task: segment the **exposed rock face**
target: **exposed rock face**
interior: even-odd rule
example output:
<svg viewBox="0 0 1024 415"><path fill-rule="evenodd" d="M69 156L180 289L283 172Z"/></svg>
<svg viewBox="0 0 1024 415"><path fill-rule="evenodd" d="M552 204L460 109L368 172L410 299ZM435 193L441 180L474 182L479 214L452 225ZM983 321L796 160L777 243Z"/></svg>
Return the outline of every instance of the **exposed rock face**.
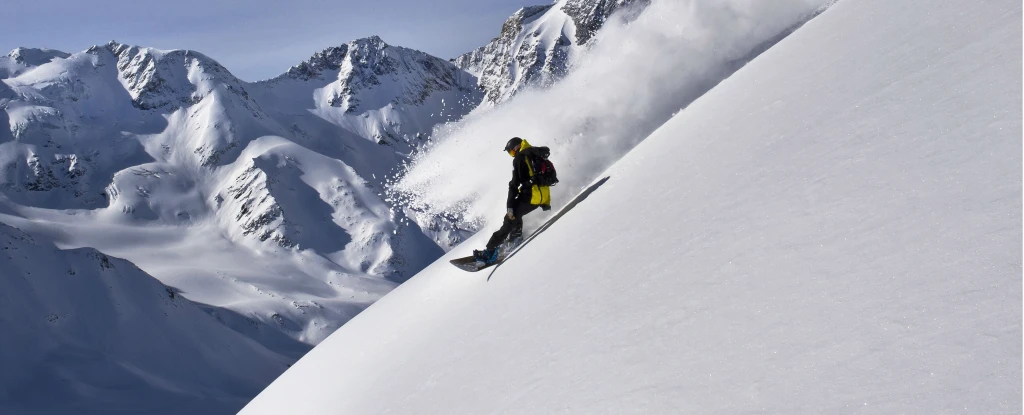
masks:
<svg viewBox="0 0 1024 415"><path fill-rule="evenodd" d="M226 190L227 206L235 207L234 219L242 229L244 235L257 237L260 241L272 240L284 247L292 247L296 244L285 235L286 230L283 215L283 211L271 192L270 186L272 182L268 178L265 172L253 164L234 180L232 185ZM225 200L224 196L218 196L219 200Z"/></svg>
<svg viewBox="0 0 1024 415"><path fill-rule="evenodd" d="M561 78L568 72L572 58L584 48L604 25L609 16L625 8L633 17L649 5L650 0L561 0L552 5L527 7L519 10L504 23L500 35L484 46L452 60L455 65L477 76L481 88L485 90L487 101L493 103L503 102L522 90L531 87L543 87Z"/></svg>
<svg viewBox="0 0 1024 415"><path fill-rule="evenodd" d="M395 105L422 105L432 93L450 91L470 96L474 93L476 79L449 62L416 50L389 45L376 35L336 47L327 48L315 54L308 60L290 68L286 74L266 82L271 84L281 82L281 78L330 81L332 93L325 102L328 106L344 108L347 113L356 113L379 108L360 104L365 100L380 101L380 97L369 97L365 95L376 95L383 90L390 91L385 102Z"/></svg>
<svg viewBox="0 0 1024 415"><path fill-rule="evenodd" d="M314 54L310 59L290 68L283 76L305 80L309 80L317 77L327 70L338 70L342 61L346 58L348 50L348 44L339 46L328 48Z"/></svg>
<svg viewBox="0 0 1024 415"><path fill-rule="evenodd" d="M608 17L623 8L632 7L629 11L635 18L635 14L643 10L650 4L650 0L568 0L559 8L574 21L576 44L586 44L603 26Z"/></svg>
<svg viewBox="0 0 1024 415"><path fill-rule="evenodd" d="M306 61L289 69L285 74L273 79L256 83L251 87L261 89L261 96L271 97L292 96L294 91L308 91L290 105L314 110L322 117L344 121L350 131L384 145L393 146L399 153L407 153L429 137L434 126L440 123L455 121L477 106L484 97L477 87L476 77L442 59L411 49L389 45L376 35L319 51Z"/></svg>
<svg viewBox="0 0 1024 415"><path fill-rule="evenodd" d="M241 97L242 101L250 101L243 82L234 77L228 70L215 61L197 52L189 50L162 51L110 42L103 47L90 48L89 53L99 53L104 49L116 56L118 69L121 80L132 99L133 105L142 110L159 109L172 110L197 103L212 92L213 88L219 86Z"/></svg>

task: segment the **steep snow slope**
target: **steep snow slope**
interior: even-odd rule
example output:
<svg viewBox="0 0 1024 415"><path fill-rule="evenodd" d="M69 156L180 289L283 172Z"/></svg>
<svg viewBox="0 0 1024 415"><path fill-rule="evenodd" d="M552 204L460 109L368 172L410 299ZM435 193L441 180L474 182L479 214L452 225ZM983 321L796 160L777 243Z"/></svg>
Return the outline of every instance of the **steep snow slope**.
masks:
<svg viewBox="0 0 1024 415"><path fill-rule="evenodd" d="M223 326L183 297L126 261L105 255L93 249L58 250L50 243L39 241L16 229L0 223L0 330L3 334L0 353L0 413L110 413L112 406L127 413L222 413L239 409L246 401L282 371L291 360L272 353L255 342Z"/></svg>
<svg viewBox="0 0 1024 415"><path fill-rule="evenodd" d="M304 357L243 410L242 414L307 413L960 413L1021 413L1021 32L1019 3L846 1L839 2L693 103L603 174L609 179L588 189L588 196L493 273L465 274L445 262L482 243L486 234L472 239L369 308Z"/></svg>

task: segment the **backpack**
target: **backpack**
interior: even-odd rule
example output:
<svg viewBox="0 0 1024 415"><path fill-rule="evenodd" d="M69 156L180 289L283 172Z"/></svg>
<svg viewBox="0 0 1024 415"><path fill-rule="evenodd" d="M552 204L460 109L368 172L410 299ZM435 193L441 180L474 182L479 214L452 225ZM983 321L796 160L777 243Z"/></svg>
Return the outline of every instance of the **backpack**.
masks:
<svg viewBox="0 0 1024 415"><path fill-rule="evenodd" d="M548 158L550 151L548 147L532 147L524 151L533 172L532 183L542 186L553 186L559 182L555 168L553 164Z"/></svg>

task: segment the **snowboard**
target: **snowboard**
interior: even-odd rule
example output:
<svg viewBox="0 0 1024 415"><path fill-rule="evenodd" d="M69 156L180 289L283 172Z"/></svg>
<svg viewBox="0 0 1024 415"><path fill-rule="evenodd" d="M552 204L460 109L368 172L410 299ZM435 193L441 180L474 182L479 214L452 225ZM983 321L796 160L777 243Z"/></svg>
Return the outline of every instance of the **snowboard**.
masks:
<svg viewBox="0 0 1024 415"><path fill-rule="evenodd" d="M520 237L513 241L506 241L500 248L498 260L494 263L489 265L477 260L472 256L458 258L450 260L450 263L459 268L471 272L475 272L500 264L506 259L514 255L519 248L523 245L539 235L543 232L561 217L571 210L578 204L584 200L598 188L608 181L609 177L607 176L590 185L587 189L577 195L556 214L545 222L542 226L532 232L530 236L526 238Z"/></svg>
<svg viewBox="0 0 1024 415"><path fill-rule="evenodd" d="M503 243L499 248L498 258L494 263L486 264L482 261L477 260L474 256L463 257L450 260L450 263L460 269L470 272L476 272L502 263L522 242L523 238L517 238L517 240Z"/></svg>

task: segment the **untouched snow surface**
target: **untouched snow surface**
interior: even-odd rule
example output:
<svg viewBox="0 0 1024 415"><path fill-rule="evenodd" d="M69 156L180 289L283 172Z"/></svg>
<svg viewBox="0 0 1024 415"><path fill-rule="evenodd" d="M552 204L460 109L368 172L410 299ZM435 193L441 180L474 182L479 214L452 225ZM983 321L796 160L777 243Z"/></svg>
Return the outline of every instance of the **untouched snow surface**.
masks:
<svg viewBox="0 0 1024 415"><path fill-rule="evenodd" d="M243 414L305 413L1021 413L1021 4L1013 2L953 2L844 0L830 8L687 107L599 177L571 209L492 273L464 273L446 262L484 243L485 230L358 315L299 361L243 410Z"/></svg>

